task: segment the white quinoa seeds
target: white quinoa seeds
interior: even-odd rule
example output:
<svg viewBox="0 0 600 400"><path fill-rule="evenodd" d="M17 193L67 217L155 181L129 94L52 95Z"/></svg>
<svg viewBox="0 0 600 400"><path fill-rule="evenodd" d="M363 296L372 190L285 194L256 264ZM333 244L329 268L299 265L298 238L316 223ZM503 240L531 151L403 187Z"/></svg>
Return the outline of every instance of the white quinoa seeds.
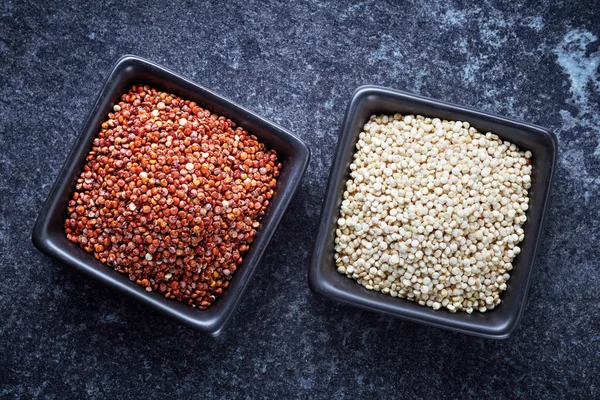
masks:
<svg viewBox="0 0 600 400"><path fill-rule="evenodd" d="M481 134L465 122L396 115L392 116L371 116L360 135L343 198L335 242L335 259L338 272L352 278L368 289L417 302L437 310L443 307L450 311L485 312L500 304L500 294L505 290L514 257L521 251L518 245L524 238L522 225L525 221L531 177L530 152L521 152L513 143L503 142L493 133Z"/></svg>

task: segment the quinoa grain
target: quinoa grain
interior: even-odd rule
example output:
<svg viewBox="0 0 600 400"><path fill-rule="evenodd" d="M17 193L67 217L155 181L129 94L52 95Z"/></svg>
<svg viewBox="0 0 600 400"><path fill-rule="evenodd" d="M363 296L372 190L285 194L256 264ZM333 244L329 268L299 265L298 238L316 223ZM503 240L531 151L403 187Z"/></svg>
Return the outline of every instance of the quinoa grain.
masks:
<svg viewBox="0 0 600 400"><path fill-rule="evenodd" d="M528 207L528 190L531 186L531 151L522 152L513 144L502 141L492 133L481 134L466 122L425 118L420 116L397 114L393 116L371 116L359 136L337 223L335 246L336 270L369 289L413 301L436 310L444 308L450 311L483 312L493 309L501 303L500 295L507 287L513 260L520 252L518 245L524 238L523 225Z"/></svg>
<svg viewBox="0 0 600 400"><path fill-rule="evenodd" d="M146 86L136 85L113 108L94 141L68 207L68 216L64 225L66 236L103 263L124 274L147 291L157 291L166 297L203 309L211 305L229 284L254 239L262 217L273 195L282 165L278 162L276 152L269 149L255 137L225 117L216 115L193 102Z"/></svg>

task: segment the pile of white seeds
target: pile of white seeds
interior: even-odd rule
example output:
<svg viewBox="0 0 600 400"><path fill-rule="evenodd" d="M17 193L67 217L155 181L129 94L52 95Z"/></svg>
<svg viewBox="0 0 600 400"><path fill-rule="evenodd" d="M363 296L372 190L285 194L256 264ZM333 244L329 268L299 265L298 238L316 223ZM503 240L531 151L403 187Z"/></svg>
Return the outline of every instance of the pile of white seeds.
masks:
<svg viewBox="0 0 600 400"><path fill-rule="evenodd" d="M352 278L368 289L414 301L437 310L443 307L452 312L462 310L468 313L491 310L501 302L500 295L507 287L513 260L520 252L518 245L525 237L521 225L525 222L532 169L529 160L531 152L520 152L516 146L491 133L482 134L465 122L397 115L391 116L372 116L360 134L343 198L335 242L335 259L338 272Z"/></svg>

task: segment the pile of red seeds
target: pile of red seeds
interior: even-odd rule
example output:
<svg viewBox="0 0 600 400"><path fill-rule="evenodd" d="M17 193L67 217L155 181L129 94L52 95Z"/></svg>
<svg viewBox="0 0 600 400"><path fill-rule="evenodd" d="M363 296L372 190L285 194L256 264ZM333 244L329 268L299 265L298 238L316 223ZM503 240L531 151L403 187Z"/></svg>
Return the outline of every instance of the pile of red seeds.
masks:
<svg viewBox="0 0 600 400"><path fill-rule="evenodd" d="M68 218L65 222L65 231L68 239L79 244L86 251L143 287L149 292L157 291L165 296L204 309L211 305L227 286L254 238L261 219L273 195L281 167L274 150L269 150L252 135L225 117L216 115L188 100L144 86L133 86L109 114L94 142L68 208Z"/></svg>

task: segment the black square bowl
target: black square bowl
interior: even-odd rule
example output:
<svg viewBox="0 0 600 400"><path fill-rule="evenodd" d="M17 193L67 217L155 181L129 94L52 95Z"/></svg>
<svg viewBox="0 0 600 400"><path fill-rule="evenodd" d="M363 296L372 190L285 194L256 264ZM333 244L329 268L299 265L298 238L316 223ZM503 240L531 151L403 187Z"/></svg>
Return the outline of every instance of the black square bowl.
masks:
<svg viewBox="0 0 600 400"><path fill-rule="evenodd" d="M363 86L356 90L346 112L333 161L318 231L309 269L309 285L313 291L338 302L381 313L473 335L490 338L506 338L515 330L523 310L543 221L557 155L557 141L554 134L543 128L455 105L391 89L374 86ZM506 290L502 295L502 302L496 309L483 313L475 312L470 315L462 312L453 314L446 310L435 310L404 299L395 298L375 291L371 291L337 272L334 259L334 246L336 222L339 217L342 198L359 134L371 114L392 114L396 113L422 115L426 117L454 120L467 121L480 132L492 132L524 149L532 151L532 184L529 192L530 206L527 214L528 220L524 225L525 239L520 245L522 252L514 259L514 268Z"/></svg>
<svg viewBox="0 0 600 400"><path fill-rule="evenodd" d="M220 332L232 314L257 267L260 259L294 194L307 167L310 151L304 143L285 129L264 119L248 110L158 65L135 56L125 56L119 60L110 74L86 122L53 186L36 222L32 236L33 243L43 253L73 267L175 319L189 326L214 336ZM214 113L225 116L255 135L265 144L278 152L278 157L283 166L277 185L275 194L262 220L261 226L250 249L230 282L229 286L206 311L176 301L167 299L155 292L148 293L141 286L129 281L128 277L99 262L94 257L66 238L63 227L67 214L67 205L72 196L75 185L93 141L112 107L131 86L140 83L179 95L185 99L192 100Z"/></svg>

